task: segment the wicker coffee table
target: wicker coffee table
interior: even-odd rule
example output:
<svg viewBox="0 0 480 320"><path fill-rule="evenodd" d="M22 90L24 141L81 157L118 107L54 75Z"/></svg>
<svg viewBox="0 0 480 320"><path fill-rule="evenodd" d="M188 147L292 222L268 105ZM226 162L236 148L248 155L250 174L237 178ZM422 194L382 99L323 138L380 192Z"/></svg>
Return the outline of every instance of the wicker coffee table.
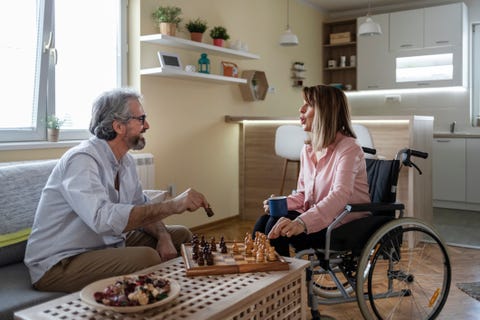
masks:
<svg viewBox="0 0 480 320"><path fill-rule="evenodd" d="M15 319L29 320L82 319L175 319L193 319L197 320L206 319L233 319L237 320L250 319L306 319L307 309L307 298L305 280L305 269L309 262L292 258L286 258L290 267L288 271L278 271L187 277L183 260L179 257L141 272L153 272L157 275L175 280L181 285L180 295L172 302L164 306L138 313L122 314L109 311L98 311L81 301L78 292L64 296L36 306L16 312Z"/></svg>

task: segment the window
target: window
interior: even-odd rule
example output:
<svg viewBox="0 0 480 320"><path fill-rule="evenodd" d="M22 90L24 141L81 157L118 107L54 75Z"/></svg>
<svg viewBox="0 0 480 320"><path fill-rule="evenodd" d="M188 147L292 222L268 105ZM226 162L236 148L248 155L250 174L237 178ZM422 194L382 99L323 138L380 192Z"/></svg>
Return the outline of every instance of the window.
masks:
<svg viewBox="0 0 480 320"><path fill-rule="evenodd" d="M473 126L480 126L480 24L474 24L472 32L472 75L473 79L472 84L472 100L473 122Z"/></svg>
<svg viewBox="0 0 480 320"><path fill-rule="evenodd" d="M0 86L4 92L0 106L0 142L33 141L46 141L46 116L53 113L65 121L61 133L61 139L82 139L89 136L88 128L93 100L102 92L125 84L126 44L126 0L88 0L76 1L74 6L71 0L10 0L2 2L0 12L0 28L11 32L2 32L2 40L0 44Z"/></svg>

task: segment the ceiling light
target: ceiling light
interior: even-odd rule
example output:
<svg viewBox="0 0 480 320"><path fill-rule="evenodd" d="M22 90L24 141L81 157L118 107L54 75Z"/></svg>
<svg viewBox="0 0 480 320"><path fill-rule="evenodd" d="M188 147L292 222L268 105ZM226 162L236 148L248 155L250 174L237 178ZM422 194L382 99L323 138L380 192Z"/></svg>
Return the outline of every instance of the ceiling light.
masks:
<svg viewBox="0 0 480 320"><path fill-rule="evenodd" d="M298 45L298 37L291 31L289 23L289 0L287 0L287 24L286 31L281 35L279 43L283 46L294 46Z"/></svg>
<svg viewBox="0 0 480 320"><path fill-rule="evenodd" d="M378 23L374 22L370 15L371 15L370 1L369 0L368 11L366 16L366 20L359 26L358 33L359 36L368 36L381 35L382 33L381 27Z"/></svg>

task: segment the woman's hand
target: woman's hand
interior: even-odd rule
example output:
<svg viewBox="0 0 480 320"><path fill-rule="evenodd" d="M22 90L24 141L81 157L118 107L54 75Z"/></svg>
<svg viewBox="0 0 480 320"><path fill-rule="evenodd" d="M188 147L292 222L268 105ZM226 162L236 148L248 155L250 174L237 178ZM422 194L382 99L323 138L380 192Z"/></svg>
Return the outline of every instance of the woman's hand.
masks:
<svg viewBox="0 0 480 320"><path fill-rule="evenodd" d="M265 213L267 214L271 213L269 211L269 198L267 198L267 199L263 201L263 205ZM270 198L275 196L276 195L272 194L271 193Z"/></svg>
<svg viewBox="0 0 480 320"><path fill-rule="evenodd" d="M304 230L304 226L300 223L297 221L291 220L287 218L283 217L277 221L277 222L271 230L268 235L269 240L270 239L275 239L281 236L291 237L300 234L305 231Z"/></svg>

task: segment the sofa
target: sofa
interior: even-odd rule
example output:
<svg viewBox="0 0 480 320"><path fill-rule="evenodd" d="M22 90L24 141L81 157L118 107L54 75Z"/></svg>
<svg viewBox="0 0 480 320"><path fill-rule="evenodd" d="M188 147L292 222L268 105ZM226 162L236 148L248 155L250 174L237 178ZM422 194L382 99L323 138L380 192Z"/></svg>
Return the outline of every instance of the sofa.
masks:
<svg viewBox="0 0 480 320"><path fill-rule="evenodd" d="M18 163L0 164L0 319L5 320L13 319L14 312L66 294L61 292L41 292L33 289L27 267L23 263L27 239L31 229L37 205L43 188L57 160L43 160Z"/></svg>

